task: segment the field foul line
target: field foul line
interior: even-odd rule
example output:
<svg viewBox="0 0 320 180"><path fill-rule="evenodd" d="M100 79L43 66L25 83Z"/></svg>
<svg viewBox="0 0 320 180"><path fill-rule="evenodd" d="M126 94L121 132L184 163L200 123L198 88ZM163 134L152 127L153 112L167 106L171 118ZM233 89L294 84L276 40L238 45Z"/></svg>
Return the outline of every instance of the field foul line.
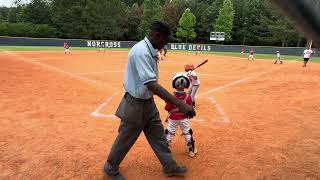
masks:
<svg viewBox="0 0 320 180"><path fill-rule="evenodd" d="M107 70L109 71L104 71L90 72L76 73L74 74L79 75L84 75L97 74L112 73L123 73L126 71L122 70ZM170 72L168 71L158 71L161 72Z"/></svg>
<svg viewBox="0 0 320 180"><path fill-rule="evenodd" d="M27 58L22 57L8 51L2 51L10 55L17 57L23 61L26 62L37 65L50 70L68 75L74 78L86 81L91 83L103 85L103 83L90 79L62 70L52 66L40 63L41 62L34 61ZM103 103L93 112L92 111L91 115L98 118L116 118L116 116L114 115L108 115L100 113L100 110L105 106L111 101L113 97L110 97ZM118 92L113 95L115 95L119 94L119 92Z"/></svg>
<svg viewBox="0 0 320 180"><path fill-rule="evenodd" d="M211 102L215 107L220 115L222 119L223 120L219 122L223 123L228 123L232 122L230 120L220 105L215 99L216 98L210 97L209 99Z"/></svg>
<svg viewBox="0 0 320 180"><path fill-rule="evenodd" d="M80 73L76 73L76 75L84 75L93 74L97 74L112 73L121 73L126 71L122 71L118 70L120 71L114 70L109 70L111 71L107 71L93 72Z"/></svg>
<svg viewBox="0 0 320 180"><path fill-rule="evenodd" d="M72 77L77 79L86 81L92 83L96 85L101 85L106 86L103 83L90 79L80 76L76 74L71 73L60 69L53 66L48 65L41 63L40 62L31 60L28 58L23 57L15 54L8 51L2 51L10 55L17 57L21 60L25 62L31 63L32 64L37 65L44 68L57 72L68 75Z"/></svg>
<svg viewBox="0 0 320 180"><path fill-rule="evenodd" d="M235 78L238 76L226 76L214 74L202 73L197 73L198 75L205 76L209 76L221 78L225 78L230 79L231 78Z"/></svg>
<svg viewBox="0 0 320 180"><path fill-rule="evenodd" d="M113 73L123 73L126 71L122 70L108 70L106 71L102 71L88 72L74 73L77 75L83 75L98 74ZM236 76L225 76L213 74L203 73L197 73L198 75L207 76L211 76L221 78L236 78ZM176 73L174 72L168 71L164 71L160 70L159 72L164 73Z"/></svg>
<svg viewBox="0 0 320 180"><path fill-rule="evenodd" d="M198 97L209 94L210 93L219 91L224 89L233 85L235 85L248 80L259 77L260 76L268 73L272 71L279 70L277 69L283 68L283 66L281 67L273 68L269 70L253 75L231 83L218 87L208 91L201 93L195 97Z"/></svg>

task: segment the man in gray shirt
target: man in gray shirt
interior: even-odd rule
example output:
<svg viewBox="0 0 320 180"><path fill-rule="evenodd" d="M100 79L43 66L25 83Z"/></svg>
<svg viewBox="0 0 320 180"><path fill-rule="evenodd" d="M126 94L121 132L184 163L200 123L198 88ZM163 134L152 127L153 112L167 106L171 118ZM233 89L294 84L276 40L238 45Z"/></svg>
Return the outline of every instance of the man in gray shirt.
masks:
<svg viewBox="0 0 320 180"><path fill-rule="evenodd" d="M137 139L142 131L143 131L147 139L153 150L163 167L164 176L184 175L188 170L184 167L178 166L172 155L165 138L163 126L152 95L156 95L165 101L173 104L183 113L190 118L195 117L195 112L192 106L188 105L171 94L158 83L158 64L157 51L163 48L172 37L170 28L168 24L160 21L157 21L151 24L149 33L143 40L134 45L129 54L124 83L124 87L126 92L118 107L116 114L121 120L118 132L119 133L111 149L110 153L104 166L104 172L112 179L124 179L119 170L119 166L122 161Z"/></svg>

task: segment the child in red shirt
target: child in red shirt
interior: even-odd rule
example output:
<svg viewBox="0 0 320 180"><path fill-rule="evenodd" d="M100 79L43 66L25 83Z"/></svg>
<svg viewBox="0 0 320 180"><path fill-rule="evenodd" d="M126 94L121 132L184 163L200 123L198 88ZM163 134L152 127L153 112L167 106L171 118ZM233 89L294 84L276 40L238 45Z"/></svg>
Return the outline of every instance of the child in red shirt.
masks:
<svg viewBox="0 0 320 180"><path fill-rule="evenodd" d="M70 45L66 42L64 42L64 46L65 52L64 50L65 54L68 54L66 53L70 54Z"/></svg>
<svg viewBox="0 0 320 180"><path fill-rule="evenodd" d="M252 49L250 51L250 56L249 54L248 60L252 59L253 61L254 59L254 55L255 51Z"/></svg>
<svg viewBox="0 0 320 180"><path fill-rule="evenodd" d="M170 144L175 135L176 130L178 126L179 126L184 136L188 150L189 155L190 157L194 157L197 152L197 150L195 147L195 142L193 138L193 132L190 126L190 122L188 118L181 112L180 113L179 109L172 104L170 103L166 103L165 110L169 111L168 118L168 126L165 130L165 133L167 141ZM176 92L174 92L174 95L179 99L183 101L189 105L192 105L192 99L191 95L188 94L183 90L188 88L190 84L190 82L187 76L183 73L177 73L173 78L172 85L175 90L176 88Z"/></svg>

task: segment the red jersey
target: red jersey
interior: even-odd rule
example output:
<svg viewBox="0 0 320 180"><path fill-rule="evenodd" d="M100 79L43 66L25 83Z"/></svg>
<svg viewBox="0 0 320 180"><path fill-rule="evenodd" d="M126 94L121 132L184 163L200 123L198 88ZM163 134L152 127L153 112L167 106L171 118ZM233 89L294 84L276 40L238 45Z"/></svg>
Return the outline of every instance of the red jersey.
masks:
<svg viewBox="0 0 320 180"><path fill-rule="evenodd" d="M250 53L252 56L254 54L254 50L251 50Z"/></svg>
<svg viewBox="0 0 320 180"><path fill-rule="evenodd" d="M69 44L68 43L64 43L64 48L68 49L69 48Z"/></svg>
<svg viewBox="0 0 320 180"><path fill-rule="evenodd" d="M165 110L166 110L170 113L169 118L172 120L181 120L186 119L186 117L183 113L179 111L177 107L170 103L166 103ZM182 93L175 92L174 95L179 99L185 101L186 104L191 105L192 105L192 99L191 95L187 94L186 92Z"/></svg>

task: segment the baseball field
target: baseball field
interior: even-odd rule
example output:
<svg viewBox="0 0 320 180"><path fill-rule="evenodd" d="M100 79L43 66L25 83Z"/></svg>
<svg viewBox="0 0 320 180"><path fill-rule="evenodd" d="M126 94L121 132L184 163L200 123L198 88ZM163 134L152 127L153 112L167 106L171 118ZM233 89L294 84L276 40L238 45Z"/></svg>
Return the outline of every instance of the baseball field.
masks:
<svg viewBox="0 0 320 180"><path fill-rule="evenodd" d="M206 58L210 61L196 70L201 83L197 96L196 116L191 122L198 152L194 158L190 158L185 151L184 139L179 131L173 141L171 149L175 158L179 164L187 166L189 170L185 179L305 179L312 180L320 179L320 67L319 58L313 58L306 68L302 68L302 57L288 57L281 66L273 64L274 56L258 55L256 61L247 61L247 55L236 55L224 53L202 54L198 57L192 53L169 51L165 60L159 62L159 83L172 92L171 79L174 74L182 71L185 64L189 63L198 64ZM118 131L119 119L113 115L124 93L123 82L128 50L117 50L109 49L105 52L80 49L73 51L71 55L66 55L59 49L20 47L21 48L0 47L0 133L0 179L105 179L102 168ZM129 179L167 179L163 176L161 166L143 134L126 157L120 167L121 172ZM167 114L164 108L165 102L155 96L157 105L165 126L164 120Z"/></svg>

